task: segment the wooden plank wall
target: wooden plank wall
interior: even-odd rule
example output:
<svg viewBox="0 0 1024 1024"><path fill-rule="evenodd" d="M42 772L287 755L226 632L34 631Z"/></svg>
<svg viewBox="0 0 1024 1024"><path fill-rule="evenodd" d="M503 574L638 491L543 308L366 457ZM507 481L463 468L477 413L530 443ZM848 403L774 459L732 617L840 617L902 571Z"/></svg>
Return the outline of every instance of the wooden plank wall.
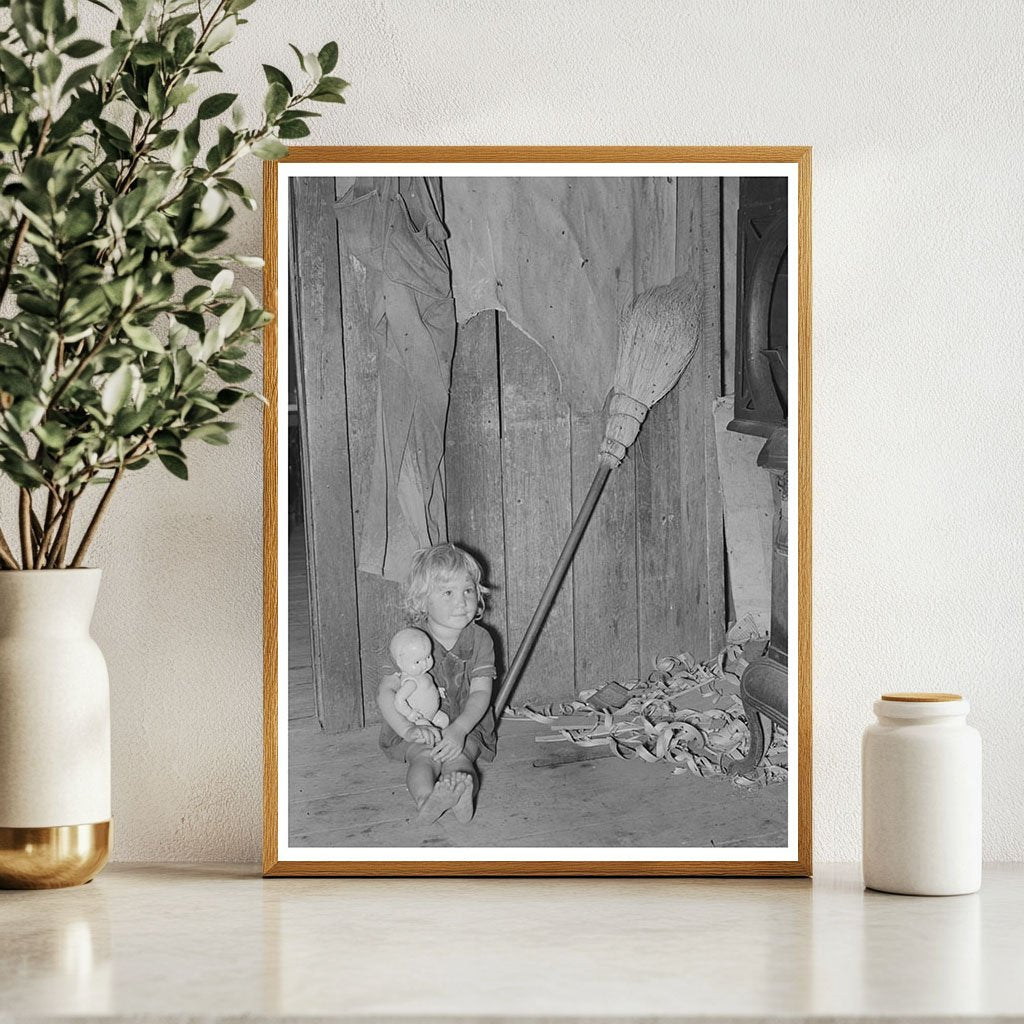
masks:
<svg viewBox="0 0 1024 1024"><path fill-rule="evenodd" d="M354 586L355 564L349 446L335 440L351 418L346 399L346 370L342 341L341 284L336 237L322 226L334 222L334 181L329 178L294 178L291 201L294 260L290 285L298 315L297 367L300 378L298 392L309 581L314 689L318 718L328 732L361 726L364 704L360 682L359 634Z"/></svg>
<svg viewBox="0 0 1024 1024"><path fill-rule="evenodd" d="M705 281L705 335L683 382L653 409L633 451L611 479L514 696L514 702L562 700L613 679L632 680L646 675L655 656L687 650L704 659L720 649L725 622L722 536L711 402L720 392L720 272L719 187L716 179L678 180L676 267L697 260ZM482 313L460 328L453 368L445 463L450 539L478 557L491 590L484 622L495 637L499 666L510 662L593 476L605 415L571 411L562 397L556 370L544 351L498 313ZM318 674L325 695L318 709L324 729L334 732L380 721L375 698L381 654L402 619L398 586L353 569L373 463L376 400L375 351L367 320L367 303L378 283L356 263L339 262L336 240L321 227L334 221L331 206L342 183L326 179L299 179L313 196L298 223L297 247L305 281L316 260L330 261L322 237L328 237L338 272L328 272L310 311L303 307L303 385L324 393L323 376L334 374L330 401L321 409L307 399L305 416L318 437L309 446L313 520L332 518L330 530L310 529L314 592L342 593L313 614L327 668ZM623 289L650 287L672 272L637 261L623 273ZM332 501L341 485L350 487L352 512L317 495L324 468L345 480L332 482ZM336 301L333 280L341 286L340 312L332 322L315 303Z"/></svg>

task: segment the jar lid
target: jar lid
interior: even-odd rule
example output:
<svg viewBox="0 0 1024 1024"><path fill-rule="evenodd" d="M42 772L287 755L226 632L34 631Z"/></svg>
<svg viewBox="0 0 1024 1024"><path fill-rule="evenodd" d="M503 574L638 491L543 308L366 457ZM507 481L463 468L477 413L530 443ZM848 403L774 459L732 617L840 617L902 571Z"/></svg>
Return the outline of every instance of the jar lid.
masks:
<svg viewBox="0 0 1024 1024"><path fill-rule="evenodd" d="M960 694L937 692L906 692L902 693L887 693L881 695L881 700L899 702L934 702L959 701L963 699Z"/></svg>
<svg viewBox="0 0 1024 1024"><path fill-rule="evenodd" d="M931 719L958 716L966 716L969 712L969 703L959 695L950 693L891 693L882 695L881 699L873 703L875 715L888 719Z"/></svg>

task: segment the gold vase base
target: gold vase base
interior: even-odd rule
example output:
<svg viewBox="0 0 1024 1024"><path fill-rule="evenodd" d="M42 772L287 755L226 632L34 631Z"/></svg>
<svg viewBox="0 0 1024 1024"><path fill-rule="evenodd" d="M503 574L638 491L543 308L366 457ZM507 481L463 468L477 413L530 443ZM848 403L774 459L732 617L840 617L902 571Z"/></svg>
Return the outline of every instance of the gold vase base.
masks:
<svg viewBox="0 0 1024 1024"><path fill-rule="evenodd" d="M0 827L0 889L43 889L67 887L84 884L96 876L109 860L111 821L90 824L44 827Z"/></svg>

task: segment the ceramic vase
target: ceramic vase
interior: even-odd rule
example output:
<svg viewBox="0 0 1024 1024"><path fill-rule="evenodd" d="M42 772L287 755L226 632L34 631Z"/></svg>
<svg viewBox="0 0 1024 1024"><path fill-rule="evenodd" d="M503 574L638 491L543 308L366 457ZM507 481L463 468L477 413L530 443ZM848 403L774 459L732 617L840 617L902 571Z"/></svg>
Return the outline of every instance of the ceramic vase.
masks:
<svg viewBox="0 0 1024 1024"><path fill-rule="evenodd" d="M103 655L88 632L102 575L98 568L29 571L0 571L0 888L53 888L81 884L96 876L108 859L110 839L110 725L108 675Z"/></svg>
<svg viewBox="0 0 1024 1024"><path fill-rule="evenodd" d="M979 890L982 874L982 829L981 740L978 732L967 724L968 702L955 693L900 693L884 695L873 707L878 720L865 730L862 748L863 823L863 873L866 887L899 894L940 896L968 894Z"/></svg>

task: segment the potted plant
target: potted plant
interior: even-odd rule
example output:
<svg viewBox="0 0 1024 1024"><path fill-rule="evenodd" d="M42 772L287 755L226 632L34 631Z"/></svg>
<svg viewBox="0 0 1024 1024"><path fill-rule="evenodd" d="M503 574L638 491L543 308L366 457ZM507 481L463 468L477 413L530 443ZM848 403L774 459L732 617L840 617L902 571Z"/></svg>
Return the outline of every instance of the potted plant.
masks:
<svg viewBox="0 0 1024 1024"><path fill-rule="evenodd" d="M62 0L0 0L0 473L16 495L16 522L0 522L0 885L33 887L76 884L99 872L108 855L110 814L108 685L105 664L88 631L101 571L87 566L89 548L124 478L153 463L186 480L189 443L228 444L231 408L252 395L244 358L270 316L247 289L235 285L232 266L261 266L259 258L222 253L237 206L255 209L256 200L233 174L241 159L276 159L288 152L282 141L309 135L310 104L343 102L344 81L331 75L339 57L336 43L299 57L295 80L266 64L267 89L260 114L250 123L235 94L200 89L200 76L220 72L214 57L234 36L253 0L127 0L107 6L112 25L107 43L85 38Z"/></svg>

